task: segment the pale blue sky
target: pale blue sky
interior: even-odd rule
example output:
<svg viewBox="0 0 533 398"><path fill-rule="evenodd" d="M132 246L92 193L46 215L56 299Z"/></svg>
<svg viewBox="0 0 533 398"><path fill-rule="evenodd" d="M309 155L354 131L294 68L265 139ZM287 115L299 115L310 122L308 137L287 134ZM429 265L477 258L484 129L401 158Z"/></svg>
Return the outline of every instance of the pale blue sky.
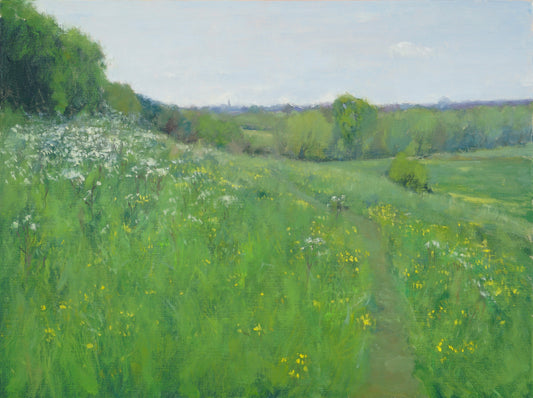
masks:
<svg viewBox="0 0 533 398"><path fill-rule="evenodd" d="M303 105L330 101L346 91L377 104L404 102L419 103L437 102L444 95L454 101L533 98L533 58L532 3L523 1L429 1L300 1L294 2L266 1L88 0L35 0L39 9L54 16L64 26L76 26L101 43L108 59L108 75L110 79L129 83L137 91L159 100L184 106L228 103L244 105L254 104L265 105L288 102Z"/></svg>

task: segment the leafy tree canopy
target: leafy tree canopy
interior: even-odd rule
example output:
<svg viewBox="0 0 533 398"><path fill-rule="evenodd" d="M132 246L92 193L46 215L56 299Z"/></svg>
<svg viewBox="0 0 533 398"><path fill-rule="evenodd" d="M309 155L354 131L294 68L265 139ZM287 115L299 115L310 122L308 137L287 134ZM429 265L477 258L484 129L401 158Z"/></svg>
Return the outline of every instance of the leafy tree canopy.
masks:
<svg viewBox="0 0 533 398"><path fill-rule="evenodd" d="M105 87L105 98L108 104L114 109L124 114L140 114L142 110L141 103L133 90L128 84L114 83L108 83Z"/></svg>
<svg viewBox="0 0 533 398"><path fill-rule="evenodd" d="M22 108L28 112L53 113L57 112L68 115L84 110L92 111L98 108L103 100L103 87L106 82L104 56L100 46L76 29L63 30L53 18L38 13L29 1L23 0L1 0L0 8L0 105L9 105L16 108Z"/></svg>
<svg viewBox="0 0 533 398"><path fill-rule="evenodd" d="M292 155L301 159L305 158L314 159L324 159L326 150L330 144L332 136L332 127L327 121L320 111L314 110L301 113L294 113L288 118L286 130L287 142L287 149Z"/></svg>
<svg viewBox="0 0 533 398"><path fill-rule="evenodd" d="M377 108L371 105L366 101L362 99L356 98L349 94L344 94L336 99L333 104L333 114L337 133L343 141L344 145L347 150L352 152L352 155L357 157L361 154L363 138L365 134L369 134L375 125L377 118Z"/></svg>

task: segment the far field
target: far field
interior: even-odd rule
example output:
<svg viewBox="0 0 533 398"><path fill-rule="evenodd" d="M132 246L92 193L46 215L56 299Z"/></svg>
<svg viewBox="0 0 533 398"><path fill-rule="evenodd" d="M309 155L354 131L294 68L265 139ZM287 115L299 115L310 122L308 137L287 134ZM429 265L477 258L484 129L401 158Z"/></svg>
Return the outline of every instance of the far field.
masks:
<svg viewBox="0 0 533 398"><path fill-rule="evenodd" d="M0 272L0 396L15 397L101 396L176 397L393 397L525 397L533 395L533 268L532 145L457 154L436 154L422 160L428 167L432 193L417 194L391 182L386 175L391 159L315 163L275 157L232 154L200 146L187 146L116 117L99 119L79 118L61 126L39 120L0 132L0 248L2 256ZM260 132L246 131L263 148L270 139Z"/></svg>

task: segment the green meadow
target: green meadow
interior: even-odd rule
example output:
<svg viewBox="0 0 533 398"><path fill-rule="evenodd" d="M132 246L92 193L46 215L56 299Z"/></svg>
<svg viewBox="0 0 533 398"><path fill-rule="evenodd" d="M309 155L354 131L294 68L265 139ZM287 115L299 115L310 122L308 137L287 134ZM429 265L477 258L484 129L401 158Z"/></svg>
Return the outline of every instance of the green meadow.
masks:
<svg viewBox="0 0 533 398"><path fill-rule="evenodd" d="M422 159L428 170L432 193L416 193L390 181L386 175L391 159L317 163L285 158L233 154L198 144L182 144L120 116L80 117L61 123L39 119L0 129L0 239L2 258L0 272L0 397L132 396L143 397L297 397L384 396L372 389L378 382L388 388L375 369L401 358L397 368L408 367L406 396L457 397L524 397L533 395L532 214L532 145L456 154L436 154ZM269 138L250 130L260 143ZM395 336L386 351L378 348Z"/></svg>
<svg viewBox="0 0 533 398"><path fill-rule="evenodd" d="M378 106L344 92L329 104L301 107L288 104L271 106L182 108L137 94L128 84L108 81L103 48L80 30L60 25L27 0L1 0L0 15L0 397L313 397L394 398L533 397L533 102L529 100ZM400 49L421 53L412 42L400 42ZM422 46L424 56L433 51Z"/></svg>

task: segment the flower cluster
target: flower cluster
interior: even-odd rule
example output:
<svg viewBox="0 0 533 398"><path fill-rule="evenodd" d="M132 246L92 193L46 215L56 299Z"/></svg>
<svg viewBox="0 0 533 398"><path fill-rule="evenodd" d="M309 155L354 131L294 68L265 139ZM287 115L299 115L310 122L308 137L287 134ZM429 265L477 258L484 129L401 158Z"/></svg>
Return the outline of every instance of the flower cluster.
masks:
<svg viewBox="0 0 533 398"><path fill-rule="evenodd" d="M300 249L302 251L313 251L319 247L323 246L326 242L322 238L318 237L312 238L314 237L309 237L305 239L304 244Z"/></svg>
<svg viewBox="0 0 533 398"><path fill-rule="evenodd" d="M327 206L336 211L339 212L344 209L345 209L345 202L346 198L344 194L339 196L332 196Z"/></svg>

